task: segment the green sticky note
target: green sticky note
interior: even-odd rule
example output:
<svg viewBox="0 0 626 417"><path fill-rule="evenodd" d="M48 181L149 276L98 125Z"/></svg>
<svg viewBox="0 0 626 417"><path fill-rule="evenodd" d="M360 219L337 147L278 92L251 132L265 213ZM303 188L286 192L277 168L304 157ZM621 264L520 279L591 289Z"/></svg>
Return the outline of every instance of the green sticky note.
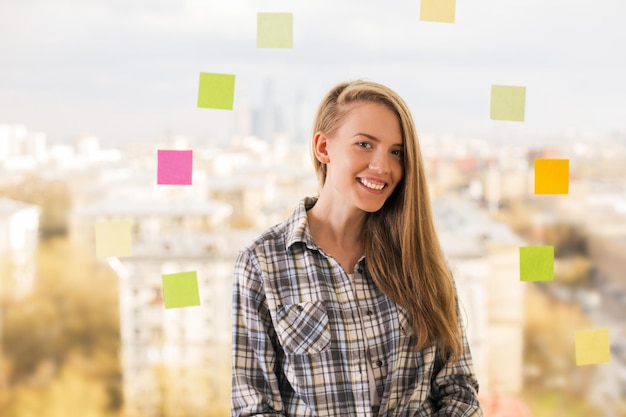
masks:
<svg viewBox="0 0 626 417"><path fill-rule="evenodd" d="M200 306L200 299L198 287L197 275L195 271L191 272L185 272L170 274L166 274L162 275L162 285L165 308L177 308L193 306Z"/></svg>
<svg viewBox="0 0 626 417"><path fill-rule="evenodd" d="M491 119L495 120L518 121L524 121L525 111L525 105L526 87L512 86L492 85L491 94Z"/></svg>
<svg viewBox="0 0 626 417"><path fill-rule="evenodd" d="M520 258L520 280L525 282L532 281L554 281L554 246L528 246L519 248Z"/></svg>
<svg viewBox="0 0 626 417"><path fill-rule="evenodd" d="M257 48L293 48L293 13L257 13Z"/></svg>
<svg viewBox="0 0 626 417"><path fill-rule="evenodd" d="M455 23L455 16L456 0L421 0L420 9L420 20L425 21L449 23Z"/></svg>
<svg viewBox="0 0 626 417"><path fill-rule="evenodd" d="M534 162L534 188L535 194L568 194L569 190L569 159L536 159Z"/></svg>
<svg viewBox="0 0 626 417"><path fill-rule="evenodd" d="M119 257L128 257L132 255L132 246L131 221L102 221L95 224L95 235L96 255L98 258Z"/></svg>
<svg viewBox="0 0 626 417"><path fill-rule="evenodd" d="M575 334L575 341L576 365L579 366L610 362L610 353L609 334L608 329L604 328L602 329L597 329L578 331Z"/></svg>
<svg viewBox="0 0 626 417"><path fill-rule="evenodd" d="M229 110L233 110L235 81L235 75L229 74L207 73L200 73L198 100L198 108L207 108Z"/></svg>

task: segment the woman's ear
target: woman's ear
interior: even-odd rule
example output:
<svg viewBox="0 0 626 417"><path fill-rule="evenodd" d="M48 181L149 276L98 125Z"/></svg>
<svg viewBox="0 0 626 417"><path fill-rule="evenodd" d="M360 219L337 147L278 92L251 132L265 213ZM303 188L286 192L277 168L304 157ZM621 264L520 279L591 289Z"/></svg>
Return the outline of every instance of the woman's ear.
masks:
<svg viewBox="0 0 626 417"><path fill-rule="evenodd" d="M328 139L326 135L322 132L316 132L313 139L314 141L314 150L315 156L319 162L323 164L327 164L331 161L328 152Z"/></svg>

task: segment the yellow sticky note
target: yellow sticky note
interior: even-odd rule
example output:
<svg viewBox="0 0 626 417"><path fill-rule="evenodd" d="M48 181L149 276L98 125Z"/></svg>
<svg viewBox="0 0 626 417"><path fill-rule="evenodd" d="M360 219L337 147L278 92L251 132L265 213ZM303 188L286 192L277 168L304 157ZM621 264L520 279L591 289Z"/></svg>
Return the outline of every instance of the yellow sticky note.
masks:
<svg viewBox="0 0 626 417"><path fill-rule="evenodd" d="M102 221L95 224L95 234L96 254L98 258L119 257L128 257L132 255L132 246L131 225L130 221Z"/></svg>
<svg viewBox="0 0 626 417"><path fill-rule="evenodd" d="M455 23L455 16L456 0L421 0L420 9L420 20L425 21L449 23Z"/></svg>
<svg viewBox="0 0 626 417"><path fill-rule="evenodd" d="M229 110L233 110L235 82L235 75L229 74L207 73L200 73L198 97L198 108L207 108Z"/></svg>
<svg viewBox="0 0 626 417"><path fill-rule="evenodd" d="M609 362L610 360L610 349L608 329L603 328L601 329L597 329L578 331L575 334L575 342L576 364L578 366Z"/></svg>
<svg viewBox="0 0 626 417"><path fill-rule="evenodd" d="M520 280L525 282L534 281L550 281L554 280L554 246L528 246L528 247L519 247L520 261Z"/></svg>
<svg viewBox="0 0 626 417"><path fill-rule="evenodd" d="M490 117L494 120L519 121L524 121L525 115L525 107L526 87L512 86L492 85L491 94L491 100Z"/></svg>
<svg viewBox="0 0 626 417"><path fill-rule="evenodd" d="M293 48L293 13L257 13L257 48Z"/></svg>
<svg viewBox="0 0 626 417"><path fill-rule="evenodd" d="M534 188L535 194L568 194L569 190L569 159L535 159L534 164Z"/></svg>
<svg viewBox="0 0 626 417"><path fill-rule="evenodd" d="M165 308L177 308L193 306L200 306L200 298L196 271L191 272L185 272L170 274L166 274L162 275L162 285Z"/></svg>

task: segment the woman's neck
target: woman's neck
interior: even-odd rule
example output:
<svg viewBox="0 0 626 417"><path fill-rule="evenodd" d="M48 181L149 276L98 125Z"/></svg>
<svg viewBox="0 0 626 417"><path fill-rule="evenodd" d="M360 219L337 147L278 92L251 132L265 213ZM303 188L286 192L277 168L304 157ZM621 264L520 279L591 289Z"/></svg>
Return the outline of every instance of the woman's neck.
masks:
<svg viewBox="0 0 626 417"><path fill-rule="evenodd" d="M307 212L310 228L323 233L325 239L343 247L348 246L353 246L356 242L361 242L363 226L366 218L366 213L355 207L342 204L332 204L321 195L315 205Z"/></svg>
<svg viewBox="0 0 626 417"><path fill-rule="evenodd" d="M328 201L320 197L314 206L307 212L309 228L313 241L327 253L335 258L349 274L364 251L364 243L362 237L362 232L366 217L366 213L353 207L335 204L328 204Z"/></svg>

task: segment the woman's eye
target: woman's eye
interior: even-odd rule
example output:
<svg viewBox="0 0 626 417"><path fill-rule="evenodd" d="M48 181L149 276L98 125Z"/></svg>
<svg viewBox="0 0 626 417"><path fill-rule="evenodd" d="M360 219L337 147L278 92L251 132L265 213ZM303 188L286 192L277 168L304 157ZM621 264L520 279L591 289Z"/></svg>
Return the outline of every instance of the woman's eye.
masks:
<svg viewBox="0 0 626 417"><path fill-rule="evenodd" d="M368 142L357 142L357 146L365 148L368 148L370 146Z"/></svg>
<svg viewBox="0 0 626 417"><path fill-rule="evenodd" d="M401 157L403 156L403 151L401 150L396 150L392 151L392 153L394 156Z"/></svg>

